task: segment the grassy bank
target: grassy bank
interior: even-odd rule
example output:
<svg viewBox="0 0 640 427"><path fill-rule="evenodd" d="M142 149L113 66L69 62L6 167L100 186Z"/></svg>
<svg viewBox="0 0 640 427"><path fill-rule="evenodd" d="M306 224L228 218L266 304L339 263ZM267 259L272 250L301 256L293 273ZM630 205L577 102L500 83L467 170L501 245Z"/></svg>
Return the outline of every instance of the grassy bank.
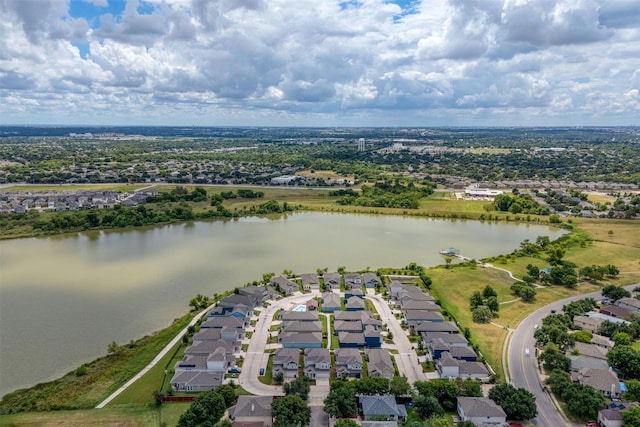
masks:
<svg viewBox="0 0 640 427"><path fill-rule="evenodd" d="M146 366L177 333L187 325L194 314L190 313L176 320L168 327L156 333L119 347L114 353L97 359L80 367L57 380L39 384L29 389L19 390L4 396L0 404L0 414L4 415L18 412L31 411L47 411L67 409L85 409L94 407ZM137 396L144 401L150 396Z"/></svg>

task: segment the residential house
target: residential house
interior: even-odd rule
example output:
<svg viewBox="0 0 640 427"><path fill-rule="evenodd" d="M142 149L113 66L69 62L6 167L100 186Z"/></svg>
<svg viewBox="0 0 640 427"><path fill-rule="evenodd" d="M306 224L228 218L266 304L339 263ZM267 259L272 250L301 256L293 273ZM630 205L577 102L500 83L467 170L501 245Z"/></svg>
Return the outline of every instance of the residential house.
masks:
<svg viewBox="0 0 640 427"><path fill-rule="evenodd" d="M334 319L337 321L343 320L344 321L360 321L364 327L368 325L373 326L376 330L380 329L382 324L381 321L374 318L371 312L367 311L354 311L348 312L346 311L334 312Z"/></svg>
<svg viewBox="0 0 640 427"><path fill-rule="evenodd" d="M265 427L272 427L273 423L272 412L271 408L273 400L273 396L250 396L242 395L238 397L236 405L228 409L229 417L235 423L262 423L261 425Z"/></svg>
<svg viewBox="0 0 640 427"><path fill-rule="evenodd" d="M286 348L318 348L322 347L322 333L320 332L307 333L301 332L281 332L278 337L278 341Z"/></svg>
<svg viewBox="0 0 640 427"><path fill-rule="evenodd" d="M366 325L363 333L365 341L365 346L371 348L377 348L381 347L382 342L381 333L378 329L371 325Z"/></svg>
<svg viewBox="0 0 640 427"><path fill-rule="evenodd" d="M322 307L321 311L326 312L332 312L341 310L341 302L340 297L338 294L331 292L327 292L322 294Z"/></svg>
<svg viewBox="0 0 640 427"><path fill-rule="evenodd" d="M625 308L630 310L634 312L636 312L640 311L640 300L632 297L626 297L628 298L623 298L617 301L616 304L617 306Z"/></svg>
<svg viewBox="0 0 640 427"><path fill-rule="evenodd" d="M346 310L349 311L360 311L364 310L365 306L364 300L363 299L356 296L352 296L346 300Z"/></svg>
<svg viewBox="0 0 640 427"><path fill-rule="evenodd" d="M360 274L354 273L348 273L343 276L344 278L345 287L350 287L350 285L354 285L361 286L362 284L362 277Z"/></svg>
<svg viewBox="0 0 640 427"><path fill-rule="evenodd" d="M403 314L406 322L410 325L413 325L425 322L444 322L444 318L440 312L424 310L403 310Z"/></svg>
<svg viewBox="0 0 640 427"><path fill-rule="evenodd" d="M407 292L403 290L398 295L396 299L397 303L401 306L409 301L420 301L429 302L433 303L433 297L422 292L417 293L413 293Z"/></svg>
<svg viewBox="0 0 640 427"><path fill-rule="evenodd" d="M473 362L477 360L477 356L474 350L468 346L463 346L449 345L445 341L439 338L432 340L427 346L434 361L440 359L443 353L448 352L455 360L463 360Z"/></svg>
<svg viewBox="0 0 640 427"><path fill-rule="evenodd" d="M270 283L273 288L280 291L285 295L290 295L295 292L299 291L298 285L290 280L282 276L279 276L270 278Z"/></svg>
<svg viewBox="0 0 640 427"><path fill-rule="evenodd" d="M601 313L607 315L629 321L634 321L634 314L637 313L630 309L622 306L612 305L604 305L600 310Z"/></svg>
<svg viewBox="0 0 640 427"><path fill-rule="evenodd" d="M450 346L461 346L466 347L468 344L468 340L461 334L454 334L443 332L422 332L421 336L425 345L428 346L433 340L440 339L445 343Z"/></svg>
<svg viewBox="0 0 640 427"><path fill-rule="evenodd" d="M403 290L403 284L396 280L392 280L387 286L389 294L392 298L396 298L399 292Z"/></svg>
<svg viewBox="0 0 640 427"><path fill-rule="evenodd" d="M355 286L346 288L345 293L345 300L350 298L353 297L364 298L364 294L360 285L353 285Z"/></svg>
<svg viewBox="0 0 640 427"><path fill-rule="evenodd" d="M574 355L567 355L571 363L570 366L570 370L573 372L578 372L586 368L591 368L605 370L609 368L608 362L605 360L594 358L581 355L576 356Z"/></svg>
<svg viewBox="0 0 640 427"><path fill-rule="evenodd" d="M576 342L573 347L573 349L578 351L579 354L589 357L605 360L607 360L607 356L608 350L605 348L591 344L584 343L580 342Z"/></svg>
<svg viewBox="0 0 640 427"><path fill-rule="evenodd" d="M359 405L361 409L363 420L367 421L380 419L381 417L385 417L390 420L397 421L406 421L407 413L404 405L397 404L394 396L390 395L377 395L373 396L361 395L359 398Z"/></svg>
<svg viewBox="0 0 640 427"><path fill-rule="evenodd" d="M342 278L341 274L337 273L324 273L323 278L326 288L330 290L335 290L333 289L339 290L341 285L342 279Z"/></svg>
<svg viewBox="0 0 640 427"><path fill-rule="evenodd" d="M239 337L238 329L236 328L224 327L226 328L203 328L198 332L193 335L193 342L202 341L214 341L223 340L227 341L231 343L235 346L240 338Z"/></svg>
<svg viewBox="0 0 640 427"><path fill-rule="evenodd" d="M331 366L331 353L329 349L325 348L309 348L305 350L304 361L304 373L309 379L324 378L329 378Z"/></svg>
<svg viewBox="0 0 640 427"><path fill-rule="evenodd" d="M623 427L622 412L627 409L634 406L638 406L638 402L609 402L606 408L599 411L598 416L598 422L600 426L605 427Z"/></svg>
<svg viewBox="0 0 640 427"><path fill-rule="evenodd" d="M618 376L613 370L607 369L584 368L576 373L572 373L572 379L582 384L588 385L600 391L610 398L618 398L621 396L620 383Z"/></svg>
<svg viewBox="0 0 640 427"><path fill-rule="evenodd" d="M317 311L318 309L318 302L314 297L313 299L309 299L305 304L307 312L308 311Z"/></svg>
<svg viewBox="0 0 640 427"><path fill-rule="evenodd" d="M492 400L484 397L457 397L457 412L461 419L473 422L477 425L491 425L502 426L506 424L506 414L503 409Z"/></svg>
<svg viewBox="0 0 640 427"><path fill-rule="evenodd" d="M288 321L282 323L281 331L286 332L322 332L322 323L319 321L315 321L311 322L307 321Z"/></svg>
<svg viewBox="0 0 640 427"><path fill-rule="evenodd" d="M381 281L377 274L375 273L367 272L362 275L362 279L366 288L374 288L381 285Z"/></svg>
<svg viewBox="0 0 640 427"><path fill-rule="evenodd" d="M612 340L604 336L594 334L592 337L592 344L603 348L607 350L609 350L613 348L615 344Z"/></svg>
<svg viewBox="0 0 640 427"><path fill-rule="evenodd" d="M221 299L218 303L220 306L233 308L235 305L240 304L253 308L257 306L256 301L254 298L247 295L235 294L231 294Z"/></svg>
<svg viewBox="0 0 640 427"><path fill-rule="evenodd" d="M339 348L334 351L336 367L336 376L339 378L361 378L363 366L362 359L360 351L354 348Z"/></svg>
<svg viewBox="0 0 640 427"><path fill-rule="evenodd" d="M619 324L627 324L631 323L629 321L602 313L600 312L590 311L584 314L584 315L588 317L597 318Z"/></svg>
<svg viewBox="0 0 640 427"><path fill-rule="evenodd" d="M320 287L319 279L317 274L313 273L306 273L301 275L301 280L302 286L304 291L319 291Z"/></svg>
<svg viewBox="0 0 640 427"><path fill-rule="evenodd" d="M441 378L454 378L487 380L490 377L487 369L481 362L470 362L462 360L457 360L453 358L449 352L443 352L440 357L436 362L436 368Z"/></svg>
<svg viewBox="0 0 640 427"><path fill-rule="evenodd" d="M229 317L211 317L200 324L201 329L212 328L222 328L226 327L237 328L241 338L243 336L244 328L249 326L249 318Z"/></svg>
<svg viewBox="0 0 640 427"><path fill-rule="evenodd" d="M574 325L580 329L594 333L598 331L604 320L600 318L595 318L582 315L577 315L579 316L574 316Z"/></svg>
<svg viewBox="0 0 640 427"><path fill-rule="evenodd" d="M216 317L230 317L230 316L243 318L246 317L250 317L252 314L252 308L247 306L243 304L238 304L232 307L224 306L217 306L211 309L207 314L207 318Z"/></svg>
<svg viewBox="0 0 640 427"><path fill-rule="evenodd" d="M309 321L313 322L318 320L318 313L308 312L285 311L281 311L279 318L284 322L291 321Z"/></svg>
<svg viewBox="0 0 640 427"><path fill-rule="evenodd" d="M272 377L281 372L282 372L285 378L296 378L298 374L300 351L294 348L277 348L273 356L272 363Z"/></svg>
<svg viewBox="0 0 640 427"><path fill-rule="evenodd" d="M365 346L366 344L364 333L360 332L338 332L338 339L340 348L360 348Z"/></svg>
<svg viewBox="0 0 640 427"><path fill-rule="evenodd" d="M417 333L428 332L434 332L459 333L459 329L455 323L448 321L444 322L423 322L415 326L414 328Z"/></svg>
<svg viewBox="0 0 640 427"><path fill-rule="evenodd" d="M185 350L185 354L190 355L208 355L212 353L219 348L223 348L227 353L231 354L237 351L239 351L240 347L238 342L232 342L224 340L203 340L201 341L195 341Z"/></svg>
<svg viewBox="0 0 640 427"><path fill-rule="evenodd" d="M369 377L376 377L393 378L395 373L395 369L389 353L386 349L375 348L365 350L365 355L367 359L367 368Z"/></svg>
<svg viewBox="0 0 640 427"><path fill-rule="evenodd" d="M224 372L192 371L181 370L176 372L171 380L171 384L174 391L183 392L197 392L213 390L222 384L224 377Z"/></svg>
<svg viewBox="0 0 640 427"><path fill-rule="evenodd" d="M441 307L432 301L422 300L414 300L408 299L403 302L401 306L400 305L401 310L426 310L438 312L441 310Z"/></svg>
<svg viewBox="0 0 640 427"><path fill-rule="evenodd" d="M341 332L364 332L364 327L360 320L354 321L335 320L333 325L334 335L338 335Z"/></svg>
<svg viewBox="0 0 640 427"><path fill-rule="evenodd" d="M265 286L249 285L238 289L239 295L245 295L251 298L254 302L254 306L259 306L264 302L270 299L275 299L275 293L271 290Z"/></svg>
<svg viewBox="0 0 640 427"><path fill-rule="evenodd" d="M362 423L362 427L398 427L398 422L396 421L363 421Z"/></svg>

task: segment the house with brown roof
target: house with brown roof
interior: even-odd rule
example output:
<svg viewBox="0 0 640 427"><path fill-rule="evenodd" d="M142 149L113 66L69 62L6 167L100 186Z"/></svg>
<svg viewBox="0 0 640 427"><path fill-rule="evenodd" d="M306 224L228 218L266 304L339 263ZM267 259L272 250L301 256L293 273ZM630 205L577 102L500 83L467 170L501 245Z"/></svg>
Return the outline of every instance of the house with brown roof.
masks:
<svg viewBox="0 0 640 427"><path fill-rule="evenodd" d="M623 298L617 301L616 304L617 306L628 309L634 312L636 312L640 311L640 300L632 297L626 297L628 298Z"/></svg>
<svg viewBox="0 0 640 427"><path fill-rule="evenodd" d="M273 396L250 396L242 395L238 397L236 405L228 409L229 417L234 423L260 423L265 427L272 427L273 422L271 406L273 401Z"/></svg>
<svg viewBox="0 0 640 427"><path fill-rule="evenodd" d="M470 421L479 426L490 425L501 426L506 424L506 414L503 409L492 400L484 397L457 397L457 412L461 419L461 420Z"/></svg>
<svg viewBox="0 0 640 427"><path fill-rule="evenodd" d="M600 327L604 322L604 319L586 316L582 315L574 316L574 325L580 329L594 333L598 331Z"/></svg>
<svg viewBox="0 0 640 427"><path fill-rule="evenodd" d="M623 319L629 321L634 321L634 311L628 308L622 306L612 305L604 305L600 310L601 313L607 315L617 318Z"/></svg>
<svg viewBox="0 0 640 427"><path fill-rule="evenodd" d="M608 350L605 348L597 346L593 344L589 344L580 342L576 342L573 347L573 350L577 350L579 354L584 356L601 359L603 360L607 360L607 356Z"/></svg>
<svg viewBox="0 0 640 427"><path fill-rule="evenodd" d="M621 396L620 383L619 378L613 370L607 369L584 368L576 373L572 373L572 379L582 384L591 386L595 389L600 391L610 398L617 398Z"/></svg>
<svg viewBox="0 0 640 427"><path fill-rule="evenodd" d="M279 290L285 295L290 295L295 292L299 291L298 285L292 281L282 276L278 276L270 278L270 284L274 289Z"/></svg>

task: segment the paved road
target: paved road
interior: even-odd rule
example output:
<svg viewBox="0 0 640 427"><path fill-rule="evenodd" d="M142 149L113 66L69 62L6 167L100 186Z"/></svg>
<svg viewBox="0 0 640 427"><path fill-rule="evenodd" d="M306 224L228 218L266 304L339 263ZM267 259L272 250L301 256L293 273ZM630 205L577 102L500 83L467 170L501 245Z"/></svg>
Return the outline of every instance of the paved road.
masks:
<svg viewBox="0 0 640 427"><path fill-rule="evenodd" d="M560 311L564 305L572 301L587 298L601 299L600 291L595 293L584 294L557 301L539 309L530 315L520 323L514 333L509 345L509 351L508 358L511 383L517 387L525 388L534 394L538 408L538 417L531 421L538 427L548 427L571 426L575 425L565 421L547 393L543 391L536 360L533 335L535 325L540 325L544 317L550 314L551 310ZM630 285L625 288L631 291L636 285ZM525 348L530 350L530 356L525 355Z"/></svg>
<svg viewBox="0 0 640 427"><path fill-rule="evenodd" d="M399 351L395 357L398 368L401 375L404 373L409 383L412 384L417 381L424 381L427 379L418 360L417 355L412 348L412 345L405 332L401 327L400 324L391 311L386 301L384 301L380 295L374 295L368 294L366 298L372 301L383 323L387 325L388 330L393 333L393 341Z"/></svg>

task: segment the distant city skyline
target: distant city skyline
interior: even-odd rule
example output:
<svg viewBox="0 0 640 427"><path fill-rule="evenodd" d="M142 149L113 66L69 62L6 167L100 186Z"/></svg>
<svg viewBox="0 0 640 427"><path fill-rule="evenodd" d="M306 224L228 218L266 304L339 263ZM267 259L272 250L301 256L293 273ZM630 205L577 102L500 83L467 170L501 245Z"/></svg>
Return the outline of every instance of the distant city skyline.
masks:
<svg viewBox="0 0 640 427"><path fill-rule="evenodd" d="M351 127L388 126L623 126L640 124L640 1L628 0L220 0L2 0L0 4L0 125L286 126Z"/></svg>

